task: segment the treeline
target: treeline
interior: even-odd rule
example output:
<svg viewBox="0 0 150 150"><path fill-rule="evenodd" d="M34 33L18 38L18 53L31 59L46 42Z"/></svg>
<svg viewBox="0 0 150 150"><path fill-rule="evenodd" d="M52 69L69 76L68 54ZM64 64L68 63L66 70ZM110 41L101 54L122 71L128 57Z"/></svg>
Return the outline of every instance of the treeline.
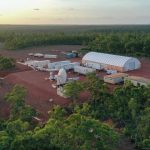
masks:
<svg viewBox="0 0 150 150"><path fill-rule="evenodd" d="M83 109L75 108L73 113L68 113L67 109L64 109L59 106L54 107L54 109L49 112L49 120L44 124L39 124L33 123L33 117L37 115L36 111L32 107L25 104L25 100L26 90L21 86L16 85L11 92L7 94L5 98L7 102L9 102L11 107L11 111L9 120L0 121L0 150L51 150L49 149L56 150L90 150L92 149L111 150L115 149L118 143L118 134L111 128L108 125L104 124L98 120L84 114L81 112L86 111Z"/></svg>
<svg viewBox="0 0 150 150"><path fill-rule="evenodd" d="M138 33L140 32L135 33L131 33L127 32L128 33L115 33L103 34L99 34L93 41L89 42L87 47L86 47L81 50L86 52L89 51L94 51L108 53L125 55L134 56L145 56L149 57L150 55L150 33L143 33L145 32Z"/></svg>
<svg viewBox="0 0 150 150"><path fill-rule="evenodd" d="M73 33L69 34L61 33L52 34L48 33L12 33L0 34L0 40L4 42L5 48L13 50L18 49L35 46L48 45L85 45L85 48L81 49L81 52L94 51L109 53L125 55L136 56L145 56L149 57L150 55L150 33L142 32L130 32L132 33L126 32L111 32L109 33Z"/></svg>
<svg viewBox="0 0 150 150"><path fill-rule="evenodd" d="M81 92L85 91L90 93L89 101L88 104L84 104L78 107L81 109L82 107L82 109L81 113L94 118L103 121L110 119L114 121L114 127L122 129L122 133L130 138L132 142L134 142L138 149L141 149L146 150L150 149L150 86L147 87L143 86L135 86L129 82L127 82L122 86L124 87L117 87L114 91L114 92L110 94L107 87L99 77L96 77L96 74L90 74L87 76L87 80L82 82L76 81L66 84L64 90L66 95L71 97L72 101L73 99L73 104L75 104L79 98Z"/></svg>
<svg viewBox="0 0 150 150"><path fill-rule="evenodd" d="M88 42L94 40L95 36L95 34L86 33L84 34L81 33L77 34L70 34L58 33L54 34L44 33L14 33L10 34L5 36L7 37L0 39L4 41L5 48L12 50L25 48L28 47L36 46L49 45L80 45L90 43Z"/></svg>

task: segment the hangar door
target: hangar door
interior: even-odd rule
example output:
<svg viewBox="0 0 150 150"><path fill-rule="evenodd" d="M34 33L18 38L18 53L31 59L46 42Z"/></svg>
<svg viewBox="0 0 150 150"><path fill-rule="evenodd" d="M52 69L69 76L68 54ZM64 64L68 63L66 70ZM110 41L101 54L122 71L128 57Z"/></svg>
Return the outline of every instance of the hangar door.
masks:
<svg viewBox="0 0 150 150"><path fill-rule="evenodd" d="M129 65L129 70L134 70L135 68L135 62L130 62Z"/></svg>

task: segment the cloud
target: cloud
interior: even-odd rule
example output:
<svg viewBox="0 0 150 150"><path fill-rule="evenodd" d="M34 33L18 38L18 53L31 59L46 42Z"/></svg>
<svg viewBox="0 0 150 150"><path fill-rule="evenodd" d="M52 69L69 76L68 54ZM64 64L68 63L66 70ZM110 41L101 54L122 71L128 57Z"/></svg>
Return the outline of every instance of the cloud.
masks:
<svg viewBox="0 0 150 150"><path fill-rule="evenodd" d="M35 11L39 11L41 9L37 8L32 9Z"/></svg>
<svg viewBox="0 0 150 150"><path fill-rule="evenodd" d="M0 18L1 17L4 15L0 14Z"/></svg>

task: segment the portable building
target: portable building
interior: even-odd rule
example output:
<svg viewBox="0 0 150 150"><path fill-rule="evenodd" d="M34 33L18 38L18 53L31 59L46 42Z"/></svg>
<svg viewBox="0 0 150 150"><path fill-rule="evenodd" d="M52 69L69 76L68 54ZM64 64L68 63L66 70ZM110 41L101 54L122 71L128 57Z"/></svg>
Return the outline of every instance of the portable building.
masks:
<svg viewBox="0 0 150 150"><path fill-rule="evenodd" d="M71 62L67 60L65 61L61 61L50 63L48 64L48 68L51 69L56 69L57 66L63 65L71 63Z"/></svg>
<svg viewBox="0 0 150 150"><path fill-rule="evenodd" d="M25 64L26 65L34 67L41 67L42 68L48 66L48 64L51 62L48 60L44 60L40 61L34 60L28 60L30 61L26 61Z"/></svg>
<svg viewBox="0 0 150 150"><path fill-rule="evenodd" d="M96 70L97 69L91 68L80 66L75 66L74 68L74 72L85 75L89 73L95 72Z"/></svg>
<svg viewBox="0 0 150 150"><path fill-rule="evenodd" d="M130 81L136 86L138 85L142 85L147 86L149 83L150 85L150 79L142 77L136 76L129 76L124 79Z"/></svg>
<svg viewBox="0 0 150 150"><path fill-rule="evenodd" d="M125 77L126 77L129 75L125 73L118 73L116 74L108 75L104 76L104 82L113 84L117 84L123 82Z"/></svg>
<svg viewBox="0 0 150 150"><path fill-rule="evenodd" d="M112 70L116 70L120 72L124 72L132 70L139 69L141 67L141 63L140 62L137 58L122 56L109 54L94 52L90 52L86 54L82 59L82 61L83 65L100 70L104 69L109 70L107 69Z"/></svg>
<svg viewBox="0 0 150 150"><path fill-rule="evenodd" d="M81 64L78 62L72 62L74 63L62 64L56 65L55 68L58 69L64 68L65 70L69 70L74 69L75 66L79 66Z"/></svg>

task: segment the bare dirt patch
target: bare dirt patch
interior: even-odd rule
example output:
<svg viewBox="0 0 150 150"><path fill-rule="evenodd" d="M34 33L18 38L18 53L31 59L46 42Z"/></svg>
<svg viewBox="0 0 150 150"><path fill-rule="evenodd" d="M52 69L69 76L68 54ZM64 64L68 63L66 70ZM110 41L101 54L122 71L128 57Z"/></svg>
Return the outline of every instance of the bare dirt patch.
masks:
<svg viewBox="0 0 150 150"><path fill-rule="evenodd" d="M63 55L62 52L65 52L74 50L78 50L84 46L76 45L55 45L53 46L47 46L35 47L23 49L17 50L6 50L2 48L0 48L0 54L5 56L12 57L18 60L22 59L26 59L28 57L28 53L36 53L51 54L57 54L61 57Z"/></svg>

